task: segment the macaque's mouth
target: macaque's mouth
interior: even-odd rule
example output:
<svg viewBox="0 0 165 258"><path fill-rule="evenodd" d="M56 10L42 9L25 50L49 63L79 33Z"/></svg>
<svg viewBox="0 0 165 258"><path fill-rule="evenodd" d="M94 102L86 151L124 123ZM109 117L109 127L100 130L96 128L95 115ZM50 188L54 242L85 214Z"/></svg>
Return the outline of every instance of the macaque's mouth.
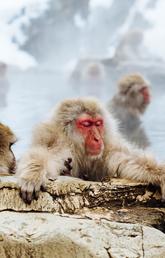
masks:
<svg viewBox="0 0 165 258"><path fill-rule="evenodd" d="M88 158L91 160L96 160L101 158L103 153L102 149L100 152L96 154L97 153L91 153L93 154L89 153L91 154L88 153Z"/></svg>
<svg viewBox="0 0 165 258"><path fill-rule="evenodd" d="M87 150L87 154L91 156L97 156L101 154L102 152L102 148L94 149L92 149L88 148Z"/></svg>

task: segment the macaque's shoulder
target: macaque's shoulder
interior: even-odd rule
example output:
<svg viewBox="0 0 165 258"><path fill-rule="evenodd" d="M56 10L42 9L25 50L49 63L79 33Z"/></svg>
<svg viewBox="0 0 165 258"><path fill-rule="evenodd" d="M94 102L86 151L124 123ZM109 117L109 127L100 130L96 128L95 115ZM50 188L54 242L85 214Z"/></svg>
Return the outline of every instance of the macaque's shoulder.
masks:
<svg viewBox="0 0 165 258"><path fill-rule="evenodd" d="M33 131L32 142L34 144L38 144L42 145L51 146L56 140L59 137L55 125L52 125L54 124L49 122L45 122L36 126Z"/></svg>

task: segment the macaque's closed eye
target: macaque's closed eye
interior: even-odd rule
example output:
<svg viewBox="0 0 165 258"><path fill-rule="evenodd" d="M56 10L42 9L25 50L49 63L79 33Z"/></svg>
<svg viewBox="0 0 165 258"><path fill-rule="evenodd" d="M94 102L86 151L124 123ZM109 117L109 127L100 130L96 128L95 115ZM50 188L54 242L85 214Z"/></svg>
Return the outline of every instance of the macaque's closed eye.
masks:
<svg viewBox="0 0 165 258"><path fill-rule="evenodd" d="M92 126L93 122L89 120L82 120L80 123L81 125L85 127L89 127Z"/></svg>
<svg viewBox="0 0 165 258"><path fill-rule="evenodd" d="M85 120L80 120L80 125L84 126L85 127L97 126L98 127L103 125L103 120L101 119L95 119L97 120L93 119L94 120L90 119L92 120L88 119L83 119Z"/></svg>
<svg viewBox="0 0 165 258"><path fill-rule="evenodd" d="M97 125L98 127L103 125L103 120L99 119L101 120L97 120L95 123L96 127Z"/></svg>

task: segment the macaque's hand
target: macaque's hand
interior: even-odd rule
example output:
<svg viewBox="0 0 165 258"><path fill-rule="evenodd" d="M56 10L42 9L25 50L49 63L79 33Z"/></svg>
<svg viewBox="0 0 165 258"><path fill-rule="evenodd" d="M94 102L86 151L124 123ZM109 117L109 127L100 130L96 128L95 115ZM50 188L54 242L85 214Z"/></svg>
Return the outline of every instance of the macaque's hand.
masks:
<svg viewBox="0 0 165 258"><path fill-rule="evenodd" d="M23 200L26 203L30 205L33 199L36 200L38 199L40 190L45 191L45 187L43 182L38 178L28 179L22 179L22 177L19 181L20 187L21 187L20 192L20 196Z"/></svg>
<svg viewBox="0 0 165 258"><path fill-rule="evenodd" d="M71 176L72 168L72 158L68 158L68 159L64 161L64 168L61 173L60 175L69 176Z"/></svg>

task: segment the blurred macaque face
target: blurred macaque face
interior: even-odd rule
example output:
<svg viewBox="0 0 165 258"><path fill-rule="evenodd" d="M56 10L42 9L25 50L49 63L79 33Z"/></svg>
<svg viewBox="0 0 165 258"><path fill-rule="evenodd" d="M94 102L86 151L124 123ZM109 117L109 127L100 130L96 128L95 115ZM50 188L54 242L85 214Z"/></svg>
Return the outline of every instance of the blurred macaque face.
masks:
<svg viewBox="0 0 165 258"><path fill-rule="evenodd" d="M143 97L143 99L145 104L149 104L151 99L150 91L149 90L148 86L142 86L142 87L139 91L139 92Z"/></svg>
<svg viewBox="0 0 165 258"><path fill-rule="evenodd" d="M130 85L130 88L129 86L126 93L126 97L128 101L128 104L130 101L130 105L140 107L142 105L146 105L146 106L150 103L151 99L151 96L150 91L148 86L144 84L132 84L134 85Z"/></svg>

